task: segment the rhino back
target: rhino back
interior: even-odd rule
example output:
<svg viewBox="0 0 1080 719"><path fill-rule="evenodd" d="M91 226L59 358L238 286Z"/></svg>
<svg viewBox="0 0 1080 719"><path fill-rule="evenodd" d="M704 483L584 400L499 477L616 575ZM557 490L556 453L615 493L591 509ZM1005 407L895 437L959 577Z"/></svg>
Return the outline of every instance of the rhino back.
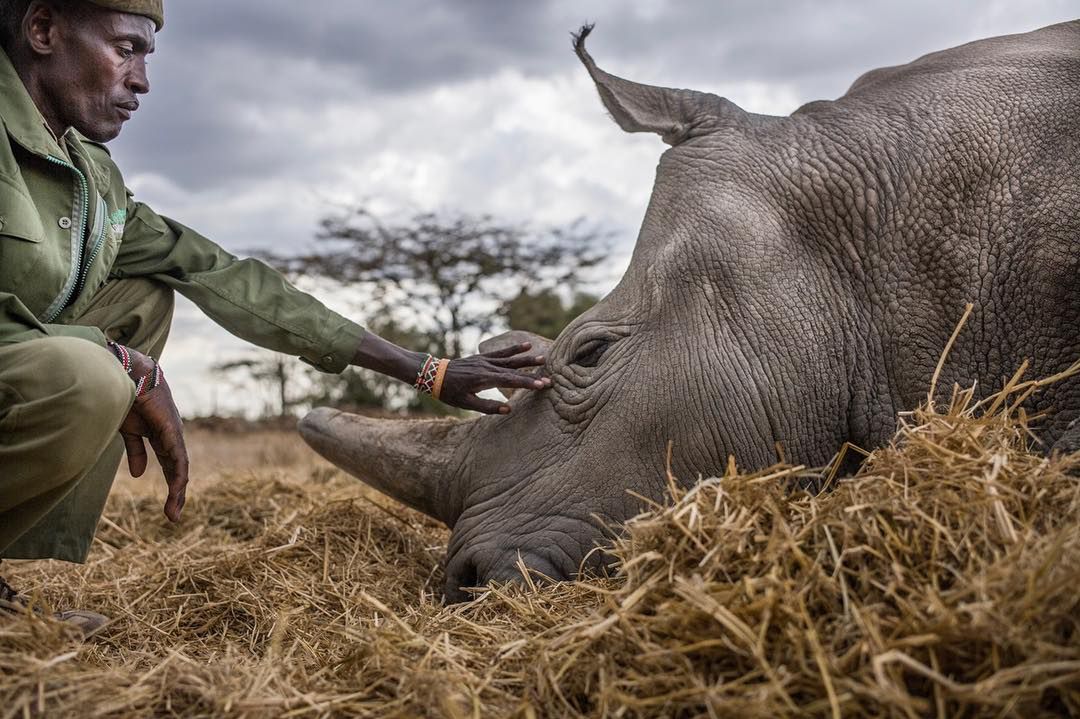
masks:
<svg viewBox="0 0 1080 719"><path fill-rule="evenodd" d="M816 196L804 201L812 207L831 206L834 212L795 210L791 222L804 241L820 247L828 262L843 261L853 275L862 277L860 299L877 336L866 344L873 413L910 409L924 395L928 377L966 302L976 304L976 315L949 358L941 387L978 382L987 389L997 386L1026 359L1032 360L1032 374L1045 375L1060 371L1080 357L1080 73L1080 20L1025 34L994 38L927 55L909 64L868 72L839 100L807 104L782 123L759 134L759 149L777 163L778 152L788 156L786 164ZM1080 382L1063 383L1035 402L1036 409L1064 408L1043 427L1051 442L1080 408Z"/></svg>

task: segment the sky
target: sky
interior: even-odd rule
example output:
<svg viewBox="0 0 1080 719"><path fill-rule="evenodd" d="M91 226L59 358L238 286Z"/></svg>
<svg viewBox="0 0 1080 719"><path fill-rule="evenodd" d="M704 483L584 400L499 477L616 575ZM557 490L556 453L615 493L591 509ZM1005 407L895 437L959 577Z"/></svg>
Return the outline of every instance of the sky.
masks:
<svg viewBox="0 0 1080 719"><path fill-rule="evenodd" d="M868 69L908 62L926 53L989 36L1022 32L1080 16L1073 0L908 0L902 2L719 0L321 0L170 0L149 68L152 90L111 149L137 199L194 228L234 253L303 251L312 247L319 219L357 202L386 214L432 211L468 212L545 227L584 218L613 232L615 253L598 290L613 287L628 260L649 196L663 143L653 135L622 133L606 114L584 69L571 51L570 33L587 21L597 24L588 46L601 68L637 82L714 92L750 111L784 116L810 100L837 98ZM183 415L258 411L261 399L208 372L210 365L247 355L247 345L222 331L181 298L163 363ZM362 324L369 319L331 291L322 300Z"/></svg>

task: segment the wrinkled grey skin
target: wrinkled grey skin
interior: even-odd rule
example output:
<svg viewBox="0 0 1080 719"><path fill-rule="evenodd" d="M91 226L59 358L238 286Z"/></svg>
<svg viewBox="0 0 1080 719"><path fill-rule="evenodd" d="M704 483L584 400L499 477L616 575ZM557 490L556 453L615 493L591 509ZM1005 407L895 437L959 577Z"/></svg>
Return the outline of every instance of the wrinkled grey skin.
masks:
<svg viewBox="0 0 1080 719"><path fill-rule="evenodd" d="M628 272L612 293L562 332L546 354L554 388L513 398L513 414L452 423L370 420L320 408L301 422L302 435L319 452L363 480L453 527L447 563L446 598L466 599L461 587L518 577L517 559L553 579L570 577L597 542L642 506L627 490L651 498L663 497L666 444L674 441L674 472L687 482L722 470L729 454L745 469L774 463L778 441L791 461L823 466L846 440L870 449L890 439L899 413L924 399L934 367L967 302L977 307L946 362L939 388L976 383L988 393L1029 358L1032 378L1061 371L1080 355L1080 20L1025 34L984 40L863 75L840 100L809 103L788 117L755 116L714 95L638 85L606 74L577 46L608 110L625 131L654 131L672 146L660 159L654 190ZM1066 428L1080 413L1080 383L1071 379L1038 396L1031 409L1055 408L1040 430L1046 446L1076 446L1078 430Z"/></svg>

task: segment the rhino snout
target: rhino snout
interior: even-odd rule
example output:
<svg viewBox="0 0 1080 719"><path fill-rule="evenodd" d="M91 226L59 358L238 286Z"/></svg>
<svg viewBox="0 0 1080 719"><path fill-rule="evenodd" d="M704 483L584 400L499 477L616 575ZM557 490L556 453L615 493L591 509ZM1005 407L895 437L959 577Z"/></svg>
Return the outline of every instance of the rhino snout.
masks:
<svg viewBox="0 0 1080 719"><path fill-rule="evenodd" d="M609 539L601 529L592 523L574 519L564 522L565 531L547 531L524 537L512 544L504 541L495 544L482 541L458 548L458 542L451 540L450 555L447 561L444 594L447 604L469 601L473 595L465 589L483 586L491 582L506 583L525 583L525 571L531 582L538 585L573 580L582 572L593 574L606 572L611 568L612 558L604 549ZM483 536L507 538L510 532L485 532Z"/></svg>
<svg viewBox="0 0 1080 719"><path fill-rule="evenodd" d="M562 570L551 561L537 554L529 553L503 553L500 557L492 562L478 561L470 556L464 555L448 563L446 570L445 599L446 603L455 603L466 602L473 598L473 594L465 589L485 585L492 582L505 583L524 583L524 577L519 562L526 568L532 582L539 584L570 580L570 574Z"/></svg>

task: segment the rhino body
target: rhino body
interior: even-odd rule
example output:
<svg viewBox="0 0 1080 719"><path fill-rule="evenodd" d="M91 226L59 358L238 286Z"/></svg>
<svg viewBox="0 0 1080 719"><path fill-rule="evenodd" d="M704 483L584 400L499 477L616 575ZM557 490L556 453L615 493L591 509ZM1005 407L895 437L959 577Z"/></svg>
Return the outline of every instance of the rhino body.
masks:
<svg viewBox="0 0 1080 719"><path fill-rule="evenodd" d="M938 387L978 384L988 394L1029 358L1033 377L1062 371L1080 356L1080 20L1021 34L979 41L861 76L842 98L805 105L786 118L750 114L714 94L639 85L600 71L584 48L587 27L574 43L609 112L624 130L654 132L672 146L661 157L653 192L629 268L612 293L572 323L545 352L552 389L514 397L512 414L457 422L371 420L327 409L315 410L301 422L301 433L315 449L354 475L453 528L447 560L446 597L464 599L461 588L518 577L517 560L556 580L602 560L593 548L642 506L639 496L660 499L666 490L666 446L673 441L673 472L688 481L722 471L732 454L744 469L775 463L778 442L789 462L825 465L845 441L873 449L893 436L897 414L923 401L937 362L967 303L976 307L943 367ZM1080 382L1071 378L1032 400L1031 410L1054 410L1039 427L1046 448L1076 445Z"/></svg>

